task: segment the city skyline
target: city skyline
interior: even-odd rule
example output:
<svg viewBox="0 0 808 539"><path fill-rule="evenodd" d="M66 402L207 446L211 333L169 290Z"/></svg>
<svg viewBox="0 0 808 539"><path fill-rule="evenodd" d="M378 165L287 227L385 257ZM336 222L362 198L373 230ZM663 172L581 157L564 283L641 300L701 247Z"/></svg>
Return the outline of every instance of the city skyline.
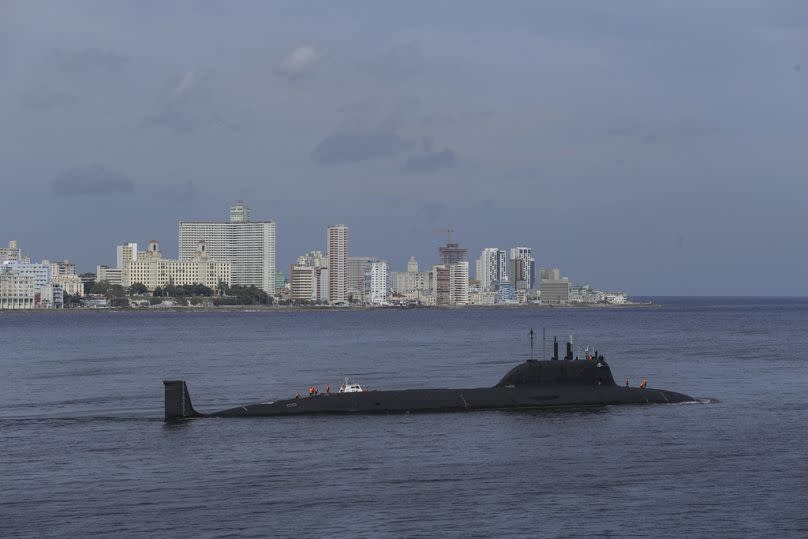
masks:
<svg viewBox="0 0 808 539"><path fill-rule="evenodd" d="M580 282L604 282L642 294L806 295L808 260L801 218L808 191L801 145L808 116L805 24L808 6L793 2L773 4L738 0L729 14L722 4L688 3L673 8L655 3L618 2L600 6L516 1L495 9L476 2L383 6L368 2L349 17L345 6L319 10L294 3L241 2L223 11L212 4L103 4L15 2L3 4L0 28L4 39L1 98L0 232L28 246L33 257L71 257L86 271L99 262L114 263L103 246L174 236L178 220L221 219L221 207L237 199L248 200L258 218L278 223L278 267L286 267L302 250L322 246L322 227L343 221L352 227L352 252L381 257L400 269L411 254L427 262L450 224L471 253L491 245L533 246L538 263L563 267ZM774 265L779 279L758 279ZM178 256L173 245L164 243L167 256ZM182 46L177 46L177 27L183 28Z"/></svg>

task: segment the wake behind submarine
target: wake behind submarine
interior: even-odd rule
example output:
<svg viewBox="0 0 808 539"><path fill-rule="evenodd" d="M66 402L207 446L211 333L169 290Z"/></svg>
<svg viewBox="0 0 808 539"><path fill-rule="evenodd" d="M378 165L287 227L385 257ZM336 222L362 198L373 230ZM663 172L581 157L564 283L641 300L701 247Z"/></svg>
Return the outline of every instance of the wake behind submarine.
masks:
<svg viewBox="0 0 808 539"><path fill-rule="evenodd" d="M186 384L183 380L164 380L165 400L165 421L172 421L203 417L258 417L324 414L363 414L429 412L452 412L482 410L519 410L576 406L597 406L621 404L676 403L695 401L691 396L671 391L644 387L617 386L603 355L594 354L583 360L573 359L572 342L568 342L564 360L558 360L558 340L554 338L553 357L549 360L528 360L514 367L494 387L458 389L367 390L356 384L344 385L338 393L319 393L311 387L309 396L245 405L208 414L199 413L193 408Z"/></svg>

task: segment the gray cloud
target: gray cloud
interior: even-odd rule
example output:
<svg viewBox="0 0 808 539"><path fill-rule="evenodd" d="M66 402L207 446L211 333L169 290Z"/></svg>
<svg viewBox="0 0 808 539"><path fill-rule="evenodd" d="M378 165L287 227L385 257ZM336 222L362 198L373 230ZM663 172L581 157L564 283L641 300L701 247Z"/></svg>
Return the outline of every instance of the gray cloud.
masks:
<svg viewBox="0 0 808 539"><path fill-rule="evenodd" d="M343 132L328 136L321 140L311 154L313 161L319 164L340 164L363 161L379 158L395 156L412 146L412 142L404 139L394 132L384 131L377 131L369 133L355 133Z"/></svg>
<svg viewBox="0 0 808 539"><path fill-rule="evenodd" d="M58 51L53 55L52 60L56 67L61 71L65 73L112 72L117 72L122 70L130 60L129 57L116 53L95 48L72 51Z"/></svg>
<svg viewBox="0 0 808 539"><path fill-rule="evenodd" d="M98 164L92 164L72 168L63 172L51 182L52 193L62 197L83 196L103 196L132 193L134 189L134 182L128 177Z"/></svg>
<svg viewBox="0 0 808 539"><path fill-rule="evenodd" d="M428 173L456 166L457 160L454 152L447 148L443 150L425 153L421 155L412 156L408 158L403 167L404 171L412 173Z"/></svg>
<svg viewBox="0 0 808 539"><path fill-rule="evenodd" d="M28 110L49 111L75 104L78 100L76 96L48 88L40 87L26 90L21 97L20 103L23 108Z"/></svg>
<svg viewBox="0 0 808 539"><path fill-rule="evenodd" d="M154 128L163 128L178 134L191 134L205 127L220 127L232 131L237 131L239 127L237 123L226 117L217 110L218 106L213 85L216 77L213 70L204 68L188 70L173 82L166 93L160 98L156 111L145 116L141 123L141 127Z"/></svg>

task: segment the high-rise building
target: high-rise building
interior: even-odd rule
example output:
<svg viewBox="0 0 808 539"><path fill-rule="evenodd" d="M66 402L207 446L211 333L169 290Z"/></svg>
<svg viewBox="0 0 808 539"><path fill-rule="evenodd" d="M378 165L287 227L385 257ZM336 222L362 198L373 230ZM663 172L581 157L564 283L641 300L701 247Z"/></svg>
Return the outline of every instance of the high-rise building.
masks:
<svg viewBox="0 0 808 539"><path fill-rule="evenodd" d="M96 282L106 281L109 285L122 285L122 269L118 268L110 268L105 265L98 265L96 272Z"/></svg>
<svg viewBox="0 0 808 539"><path fill-rule="evenodd" d="M505 251L497 248L486 248L482 250L481 255L476 264L476 277L480 284L481 290L486 291L496 290L500 282L507 273L505 265L506 255Z"/></svg>
<svg viewBox="0 0 808 539"><path fill-rule="evenodd" d="M449 242L444 246L439 247L439 257L441 265L449 265L468 260L467 253L467 249L459 246L460 245L456 243Z"/></svg>
<svg viewBox="0 0 808 539"><path fill-rule="evenodd" d="M435 298L435 304L439 306L446 306L451 304L451 273L450 266L442 264L433 267L432 272L432 293Z"/></svg>
<svg viewBox="0 0 808 539"><path fill-rule="evenodd" d="M0 247L0 263L6 261L10 261L23 263L30 262L30 259L24 256L15 239L8 242L8 247Z"/></svg>
<svg viewBox="0 0 808 539"><path fill-rule="evenodd" d="M276 229L274 221L251 221L249 208L241 202L229 208L229 222L179 222L179 260L192 260L196 255L197 244L201 239L206 242L208 254L211 259L232 264L232 285L255 286L270 294L275 293L276 267Z"/></svg>
<svg viewBox="0 0 808 539"><path fill-rule="evenodd" d="M469 301L469 284L468 261L461 261L449 266L450 274L450 303L453 305L466 305Z"/></svg>
<svg viewBox="0 0 808 539"><path fill-rule="evenodd" d="M528 247L515 247L510 249L509 272L509 278L517 290L525 290L535 288L535 261L532 255L532 249Z"/></svg>
<svg viewBox="0 0 808 539"><path fill-rule="evenodd" d="M386 302L389 294L389 265L387 261L376 261L371 264L365 276L365 285L364 302L372 304L382 304Z"/></svg>
<svg viewBox="0 0 808 539"><path fill-rule="evenodd" d="M364 301L365 281L365 276L370 269L372 264L380 261L377 257L357 256L348 256L347 277L347 293L355 300Z"/></svg>
<svg viewBox="0 0 808 539"><path fill-rule="evenodd" d="M407 267L407 272L412 273L417 273L419 268L417 259L413 256L410 256L408 260Z"/></svg>
<svg viewBox="0 0 808 539"><path fill-rule="evenodd" d="M130 261L137 259L138 251L137 243L128 243L116 246L116 268L120 269L125 268Z"/></svg>
<svg viewBox="0 0 808 539"><path fill-rule="evenodd" d="M35 276L28 274L24 274L17 270L14 266L6 261L0 265L0 310L5 309L30 309L35 307L35 295L39 289L35 287Z"/></svg>
<svg viewBox="0 0 808 539"><path fill-rule="evenodd" d="M348 295L347 284L348 276L349 230L347 225L332 225L328 229L327 241L328 247L328 291L330 303L335 304L346 303Z"/></svg>

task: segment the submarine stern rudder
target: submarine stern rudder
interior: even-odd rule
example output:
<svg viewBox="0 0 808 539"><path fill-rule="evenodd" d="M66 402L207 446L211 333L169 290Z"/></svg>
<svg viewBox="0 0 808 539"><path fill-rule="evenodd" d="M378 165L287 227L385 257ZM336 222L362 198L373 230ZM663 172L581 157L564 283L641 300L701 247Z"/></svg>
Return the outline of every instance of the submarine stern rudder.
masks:
<svg viewBox="0 0 808 539"><path fill-rule="evenodd" d="M192 405L186 383L181 380L164 380L165 417L165 421L173 421L198 417L202 417L204 415L195 411Z"/></svg>

